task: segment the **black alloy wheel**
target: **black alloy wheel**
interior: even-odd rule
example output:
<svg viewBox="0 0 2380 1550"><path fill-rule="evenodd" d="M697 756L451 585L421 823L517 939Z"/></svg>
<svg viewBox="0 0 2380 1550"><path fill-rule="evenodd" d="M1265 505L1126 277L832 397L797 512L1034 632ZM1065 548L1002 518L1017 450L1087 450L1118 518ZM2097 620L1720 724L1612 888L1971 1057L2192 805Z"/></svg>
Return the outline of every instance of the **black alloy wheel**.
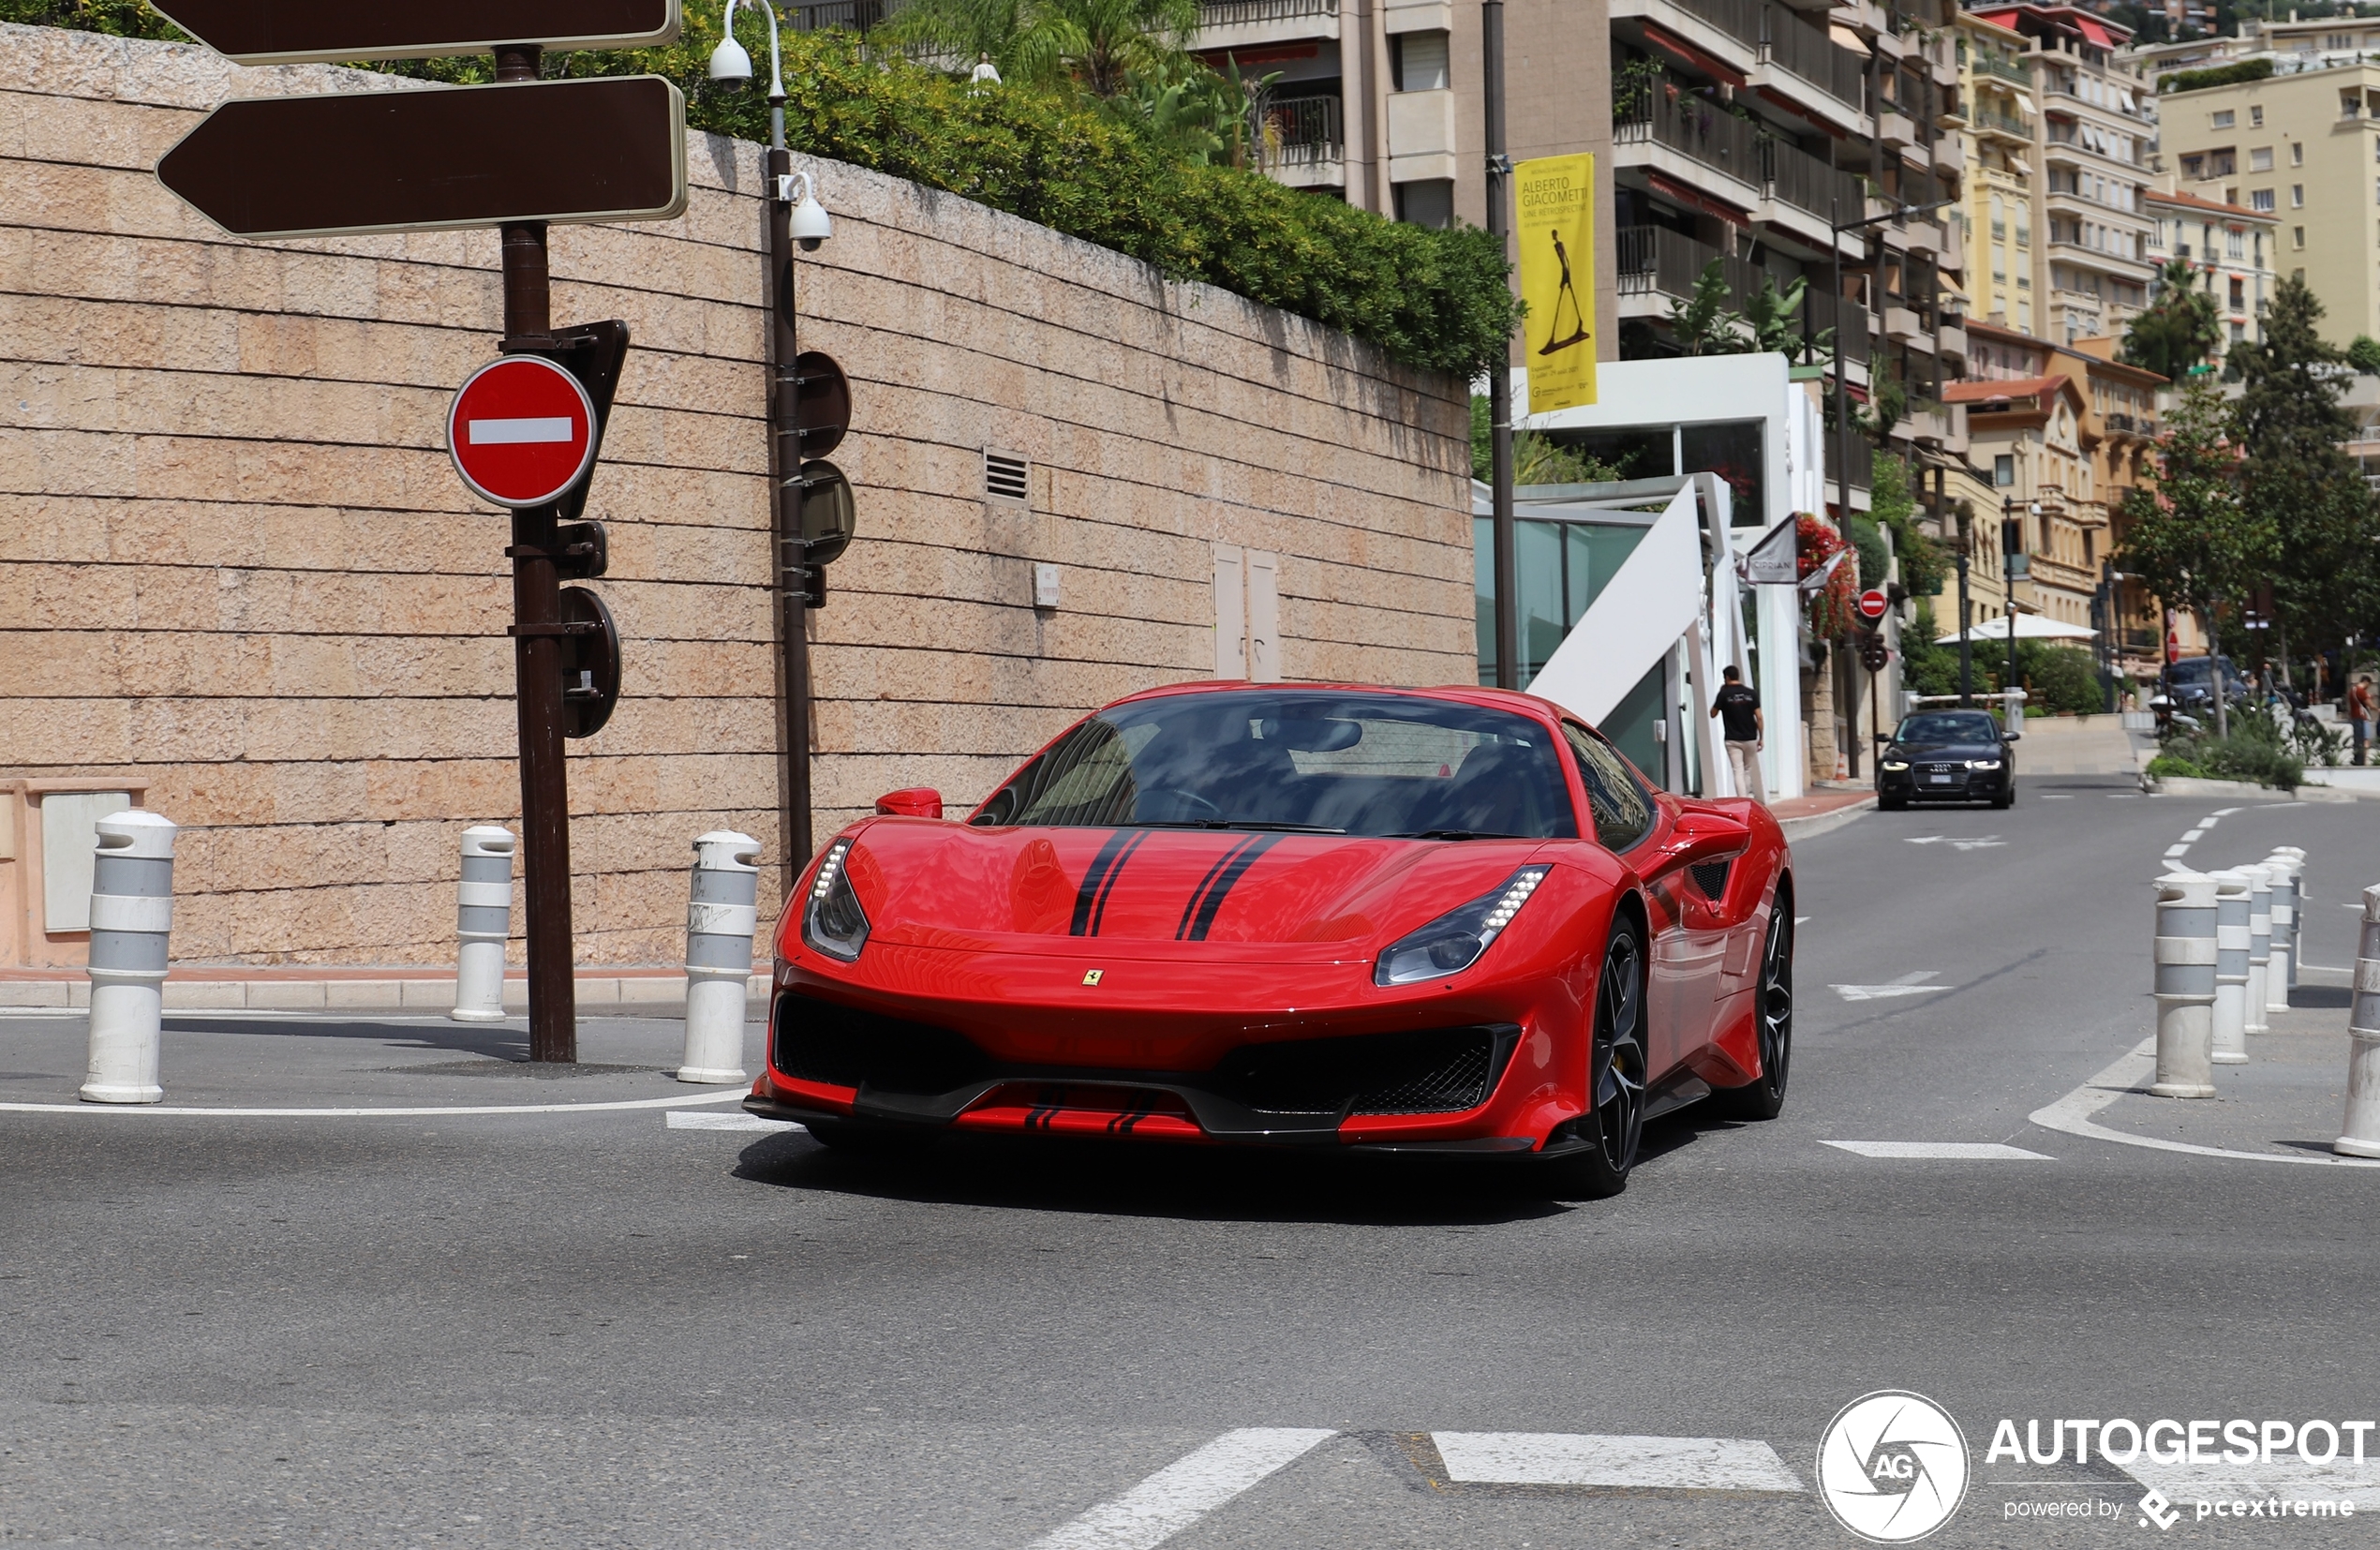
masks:
<svg viewBox="0 0 2380 1550"><path fill-rule="evenodd" d="M1771 1120L1780 1112L1790 1071L1792 1022L1792 958L1794 931L1791 893L1780 887L1774 902L1763 952L1756 1002L1756 1033L1762 1075L1752 1082L1738 1088L1718 1090L1714 1095L1715 1107L1729 1117L1750 1120Z"/></svg>
<svg viewBox="0 0 2380 1550"><path fill-rule="evenodd" d="M1596 993L1593 1043L1588 1061L1589 1112L1574 1123L1577 1135L1588 1143L1559 1160L1555 1194L1602 1199L1622 1193L1638 1156L1643 1132L1648 1066L1644 959L1641 929L1624 914L1614 917Z"/></svg>

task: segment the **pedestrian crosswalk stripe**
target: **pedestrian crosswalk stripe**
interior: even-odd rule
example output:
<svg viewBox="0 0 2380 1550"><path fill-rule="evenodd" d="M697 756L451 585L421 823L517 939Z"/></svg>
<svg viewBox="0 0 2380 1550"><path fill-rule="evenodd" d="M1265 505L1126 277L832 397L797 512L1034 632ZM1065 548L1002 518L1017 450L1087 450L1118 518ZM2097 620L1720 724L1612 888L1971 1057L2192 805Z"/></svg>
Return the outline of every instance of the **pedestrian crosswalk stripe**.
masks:
<svg viewBox="0 0 2380 1550"><path fill-rule="evenodd" d="M2045 1155L2001 1143L1824 1140L1823 1144L1871 1158L1904 1159L1993 1160L2057 1160Z"/></svg>
<svg viewBox="0 0 2380 1550"><path fill-rule="evenodd" d="M1802 1492L1806 1488L1765 1441L1724 1438L1572 1434L1436 1432L1431 1435L1451 1482L1471 1483Z"/></svg>
<svg viewBox="0 0 2380 1550"><path fill-rule="evenodd" d="M1036 1543L1032 1550L1152 1550L1337 1434L1329 1429L1244 1428L1227 1432L1152 1475L1121 1495L1096 1505Z"/></svg>

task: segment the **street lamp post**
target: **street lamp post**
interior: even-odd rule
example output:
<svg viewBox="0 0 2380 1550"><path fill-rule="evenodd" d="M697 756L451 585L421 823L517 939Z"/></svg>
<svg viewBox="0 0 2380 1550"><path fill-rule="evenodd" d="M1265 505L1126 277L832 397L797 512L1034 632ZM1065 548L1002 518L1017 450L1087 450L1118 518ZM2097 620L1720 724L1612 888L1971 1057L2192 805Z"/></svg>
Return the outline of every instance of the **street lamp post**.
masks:
<svg viewBox="0 0 2380 1550"><path fill-rule="evenodd" d="M1516 531L1510 350L1509 340L1491 366L1489 389L1491 431L1492 548L1496 686L1515 690L1522 688L1518 619ZM1495 238L1499 256L1509 256L1507 206L1510 163L1506 154L1503 81L1503 0L1482 0L1482 79L1486 159L1486 230Z"/></svg>
<svg viewBox="0 0 2380 1550"><path fill-rule="evenodd" d="M1956 563L1958 589L1959 631L1959 693L1961 708L1972 708L1971 609L1970 595L1970 554L1971 544L1971 520L1968 502L1962 498L1957 514L1958 542Z"/></svg>

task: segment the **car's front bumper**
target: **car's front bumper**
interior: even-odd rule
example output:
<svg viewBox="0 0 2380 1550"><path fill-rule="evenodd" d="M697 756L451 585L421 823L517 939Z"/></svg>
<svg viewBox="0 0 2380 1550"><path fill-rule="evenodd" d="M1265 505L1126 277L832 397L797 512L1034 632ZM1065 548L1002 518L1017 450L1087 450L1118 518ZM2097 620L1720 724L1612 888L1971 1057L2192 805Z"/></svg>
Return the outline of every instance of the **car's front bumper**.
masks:
<svg viewBox="0 0 2380 1550"><path fill-rule="evenodd" d="M2011 771L2005 767L1995 770L1933 769L1913 763L1907 771L1879 771L1877 789L1881 797L1915 801L1969 801L1996 798L2006 790Z"/></svg>

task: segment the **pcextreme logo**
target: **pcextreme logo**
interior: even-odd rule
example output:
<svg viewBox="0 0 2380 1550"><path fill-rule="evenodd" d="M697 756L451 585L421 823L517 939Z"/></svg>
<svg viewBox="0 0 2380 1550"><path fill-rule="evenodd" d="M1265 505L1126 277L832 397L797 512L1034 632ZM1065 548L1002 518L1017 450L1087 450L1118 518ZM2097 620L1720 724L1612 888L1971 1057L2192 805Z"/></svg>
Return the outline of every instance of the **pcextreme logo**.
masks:
<svg viewBox="0 0 2380 1550"><path fill-rule="evenodd" d="M1932 1533L1955 1515L1969 1485L1970 1457L1964 1436L1950 1414L1923 1395L1901 1391L1881 1391L1857 1398L1838 1412L1822 1436L1816 1468L1821 1498L1843 1528L1870 1543L1910 1543Z"/></svg>

